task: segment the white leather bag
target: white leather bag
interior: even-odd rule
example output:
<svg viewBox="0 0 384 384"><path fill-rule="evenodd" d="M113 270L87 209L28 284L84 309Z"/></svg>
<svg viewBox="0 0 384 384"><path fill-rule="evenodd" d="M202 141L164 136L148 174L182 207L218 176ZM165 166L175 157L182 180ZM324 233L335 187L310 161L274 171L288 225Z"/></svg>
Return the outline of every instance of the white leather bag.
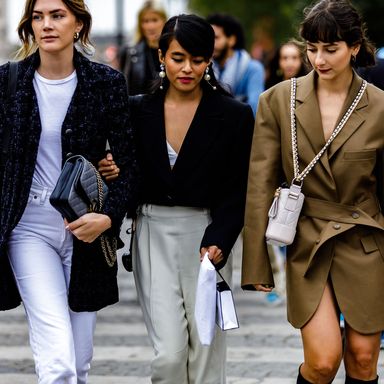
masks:
<svg viewBox="0 0 384 384"><path fill-rule="evenodd" d="M268 213L269 220L265 236L268 244L282 246L292 244L295 237L297 224L304 201L304 196L301 190L304 179L312 169L338 134L342 129L357 106L367 86L367 82L363 80L360 89L351 105L343 117L333 131L331 135L323 147L301 173L299 170L299 162L296 127L295 109L296 97L296 78L291 78L290 110L291 132L292 156L293 160L294 176L290 188L281 187L276 190L273 202Z"/></svg>
<svg viewBox="0 0 384 384"><path fill-rule="evenodd" d="M281 246L293 244L292 243L295 237L297 224L304 201L304 196L299 185L292 184L290 188L283 188L281 187L276 190L274 199L268 214L269 218L268 226L266 232L266 239L268 244Z"/></svg>

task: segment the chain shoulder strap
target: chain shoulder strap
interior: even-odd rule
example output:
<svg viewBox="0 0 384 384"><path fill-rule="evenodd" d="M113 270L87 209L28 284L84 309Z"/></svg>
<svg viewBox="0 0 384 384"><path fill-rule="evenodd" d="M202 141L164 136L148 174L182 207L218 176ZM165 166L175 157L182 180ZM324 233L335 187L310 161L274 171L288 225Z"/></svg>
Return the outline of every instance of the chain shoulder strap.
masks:
<svg viewBox="0 0 384 384"><path fill-rule="evenodd" d="M110 243L110 239L103 234L100 236L100 240L103 254L107 263L110 268L115 264L116 260L117 241L116 238L111 238L112 244ZM100 212L104 204L104 197L103 182L101 178L100 174L93 165L94 164L90 163L93 168L94 168L97 180L98 193L99 197L98 204L98 212Z"/></svg>
<svg viewBox="0 0 384 384"><path fill-rule="evenodd" d="M340 121L323 147L301 173L299 170L299 162L297 142L296 122L295 111L296 97L297 79L292 77L291 82L290 116L291 130L292 151L294 171L294 181L302 185L303 180L309 173L344 126L360 101L367 87L367 83L364 79L354 100Z"/></svg>

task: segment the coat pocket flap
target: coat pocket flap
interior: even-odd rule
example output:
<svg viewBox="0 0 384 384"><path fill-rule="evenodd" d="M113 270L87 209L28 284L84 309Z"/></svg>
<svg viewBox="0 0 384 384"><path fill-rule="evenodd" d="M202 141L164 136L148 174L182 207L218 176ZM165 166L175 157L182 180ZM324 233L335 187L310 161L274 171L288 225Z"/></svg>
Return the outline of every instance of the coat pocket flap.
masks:
<svg viewBox="0 0 384 384"><path fill-rule="evenodd" d="M370 253L375 251L378 250L378 246L373 236L374 235L370 235L362 238L361 237L361 242L364 249L365 253Z"/></svg>

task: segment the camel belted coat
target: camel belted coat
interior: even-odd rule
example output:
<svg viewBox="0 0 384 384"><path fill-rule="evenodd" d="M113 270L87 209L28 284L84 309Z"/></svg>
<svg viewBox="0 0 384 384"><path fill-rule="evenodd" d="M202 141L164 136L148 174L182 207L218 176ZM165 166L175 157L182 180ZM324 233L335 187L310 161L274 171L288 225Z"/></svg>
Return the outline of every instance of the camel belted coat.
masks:
<svg viewBox="0 0 384 384"><path fill-rule="evenodd" d="M358 332L369 333L381 331L384 327L384 220L377 197L377 163L384 146L384 92L369 84L362 98L346 124L319 161L304 180L302 191L305 197L294 243L287 248L287 293L288 319L295 328L302 328L313 315L319 303L327 281L331 282L340 309L349 325ZM293 178L293 167L290 124L290 82L286 81L266 91L260 98L254 133L249 174L245 220L242 274L242 288L253 290L255 284L273 284L273 277L265 240L268 212L276 188L284 181L290 183ZM296 119L300 172L304 169L325 144L320 111L316 94L316 74L312 72L306 76L298 79L296 101ZM349 92L338 121L342 118L358 92L362 79L354 73Z"/></svg>

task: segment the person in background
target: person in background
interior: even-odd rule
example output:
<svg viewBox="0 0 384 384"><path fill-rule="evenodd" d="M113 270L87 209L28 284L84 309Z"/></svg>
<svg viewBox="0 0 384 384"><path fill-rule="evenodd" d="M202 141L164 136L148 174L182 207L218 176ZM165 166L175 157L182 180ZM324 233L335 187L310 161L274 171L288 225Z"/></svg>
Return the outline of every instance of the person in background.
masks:
<svg viewBox="0 0 384 384"><path fill-rule="evenodd" d="M306 44L307 57L313 69L308 75L298 78L294 106L295 119L291 119L291 81L284 81L264 92L260 99L251 153L244 231L244 248L242 272L242 288L270 293L274 284L265 236L268 220L268 214L277 187L283 182L291 183L295 176L292 149L291 124L296 122L299 169L300 173L318 154L341 121L345 124L303 181L301 190L305 197L294 242L287 247L287 312L289 322L301 331L305 359L298 371L297 384L311 383L322 384L332 383L343 360L346 374L345 384L378 384L377 367L380 348L380 334L384 327L384 302L381 295L384 290L384 220L377 191L383 178L376 175L377 153L384 149L383 123L384 119L384 92L372 85L366 84L353 68L375 64L374 48L366 36L366 29L358 12L348 0L320 0L305 10L299 33ZM339 323L340 311L345 317L345 344L343 340Z"/></svg>
<svg viewBox="0 0 384 384"><path fill-rule="evenodd" d="M283 44L277 49L266 70L266 77L265 88L267 89L280 82L286 80L296 77L304 76L308 71L305 64L304 49L298 41L290 40Z"/></svg>
<svg viewBox="0 0 384 384"><path fill-rule="evenodd" d="M377 56L376 59L376 65L371 67L359 68L358 72L361 77L365 79L369 82L381 89L384 90L384 58L381 58Z"/></svg>
<svg viewBox="0 0 384 384"><path fill-rule="evenodd" d="M196 15L181 15L170 18L165 25L159 43L160 73L161 81L153 94L130 97L132 123L137 134L138 154L141 175L140 200L133 245L133 269L139 301L142 308L146 325L155 353L152 363L152 383L183 384L199 384L203 383L224 384L226 375L225 371L226 349L225 334L218 327L211 347L202 346L199 340L194 315L195 298L200 262L206 253L217 269L223 268L223 275L229 282L232 271L231 250L243 226L246 185L250 150L254 121L252 110L249 105L237 101L220 86L216 79L211 66L215 34L209 23ZM107 162L100 168L101 174L109 174Z"/></svg>
<svg viewBox="0 0 384 384"><path fill-rule="evenodd" d="M126 47L120 52L119 62L120 69L126 78L127 82L129 95L143 94L149 92L154 80L158 79L158 69L160 64L158 57L158 42L162 29L167 18L166 13L161 4L155 0L151 0L145 2L138 14L137 27L137 42L134 46Z"/></svg>
<svg viewBox="0 0 384 384"><path fill-rule="evenodd" d="M301 43L295 40L289 40L278 48L275 53L266 70L267 79L265 85L266 89L267 89L280 82L295 77L299 77L304 75L308 72L305 64L304 53L304 49ZM268 247L276 285L274 291L268 293L266 297L268 303L275 305L283 302L285 297L285 256L286 252L285 247L279 247L275 245L272 245Z"/></svg>
<svg viewBox="0 0 384 384"><path fill-rule="evenodd" d="M136 162L133 147L133 135L129 119L127 90L123 75L107 66L91 62L75 48L75 43L88 52L90 46L89 37L92 18L83 0L26 0L18 31L22 46L20 51L15 92L8 98L7 93L10 64L0 66L0 147L4 144L3 138L8 128L10 135L7 155L0 171L0 309L5 310L17 307L22 299L28 322L30 340L39 384L86 384L93 353L93 337L98 309L118 302L117 263L107 263L99 237L102 233L114 243L118 240L121 221L133 200L135 182L134 171ZM71 223L65 222L60 214L50 205L49 198L57 182L64 161L73 154L82 155L95 165L104 156L107 140L119 164L120 178L109 184L109 193L101 213L87 213Z"/></svg>
<svg viewBox="0 0 384 384"><path fill-rule="evenodd" d="M263 65L258 61L253 59L245 49L245 38L243 29L239 21L231 15L220 13L208 15L207 20L212 26L215 32L215 42L213 68L217 79L239 100L247 103L251 106L255 115L259 96L263 92L265 76Z"/></svg>

